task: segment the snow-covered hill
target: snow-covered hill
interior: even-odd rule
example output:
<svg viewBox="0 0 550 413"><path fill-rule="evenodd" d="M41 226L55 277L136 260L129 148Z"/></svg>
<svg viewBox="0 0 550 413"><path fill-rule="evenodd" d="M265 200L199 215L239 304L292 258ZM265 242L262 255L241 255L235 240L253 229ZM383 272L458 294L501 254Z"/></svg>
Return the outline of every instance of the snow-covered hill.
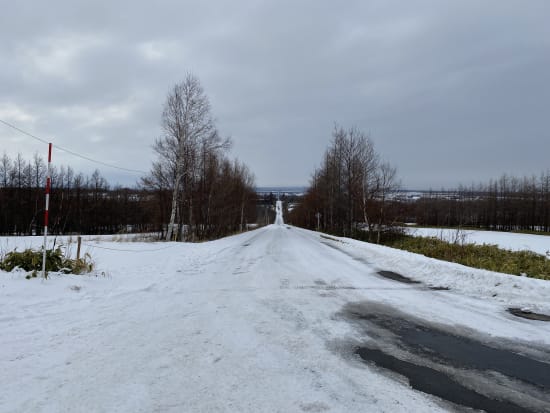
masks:
<svg viewBox="0 0 550 413"><path fill-rule="evenodd" d="M89 250L97 263L97 276L53 276L48 280L25 280L23 274L0 273L0 412L174 412L199 411L272 412L446 411L445 404L345 355L338 343L370 339L336 315L350 302L380 303L434 323L475 331L497 338L528 341L543 347L550 346L550 327L547 323L518 319L505 311L508 306L527 307L549 313L550 282L480 271L352 240L329 237L282 224L282 217L277 224L221 240L199 244L90 241ZM377 275L379 270L391 270L418 280L421 284L403 284ZM429 287L450 287L449 291L431 291ZM22 246L29 240L18 239Z"/></svg>

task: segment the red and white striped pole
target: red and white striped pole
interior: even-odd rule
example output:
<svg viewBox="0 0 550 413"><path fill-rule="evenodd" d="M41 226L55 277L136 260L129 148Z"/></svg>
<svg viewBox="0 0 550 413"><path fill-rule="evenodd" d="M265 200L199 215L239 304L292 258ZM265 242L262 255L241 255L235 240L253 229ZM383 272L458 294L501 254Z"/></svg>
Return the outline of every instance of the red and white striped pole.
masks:
<svg viewBox="0 0 550 413"><path fill-rule="evenodd" d="M46 179L45 198L44 224L44 232L43 253L42 272L44 278L47 278L46 269L46 253L47 239L48 229L49 207L49 200L51 184L51 176L50 178L51 165L52 143L49 143L48 152L48 159Z"/></svg>

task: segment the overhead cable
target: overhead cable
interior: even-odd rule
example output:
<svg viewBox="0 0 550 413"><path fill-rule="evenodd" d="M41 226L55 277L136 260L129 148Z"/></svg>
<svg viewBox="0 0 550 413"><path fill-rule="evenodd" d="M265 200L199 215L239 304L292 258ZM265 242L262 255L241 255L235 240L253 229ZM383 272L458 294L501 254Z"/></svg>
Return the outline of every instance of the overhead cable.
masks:
<svg viewBox="0 0 550 413"><path fill-rule="evenodd" d="M142 170L126 168L114 165L101 161L92 158L78 153L74 151L68 149L55 144L54 147L59 150L88 161L94 163L102 165L108 167L129 172L143 174L147 174L148 172ZM51 143L39 137L17 127L1 119L0 118L0 123L1 123L27 136L46 144Z"/></svg>

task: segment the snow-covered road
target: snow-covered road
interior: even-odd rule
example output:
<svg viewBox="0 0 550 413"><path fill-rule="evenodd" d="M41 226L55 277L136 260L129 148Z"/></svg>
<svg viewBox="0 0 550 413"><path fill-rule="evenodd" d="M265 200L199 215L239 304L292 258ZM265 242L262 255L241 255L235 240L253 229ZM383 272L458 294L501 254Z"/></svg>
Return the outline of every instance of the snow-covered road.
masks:
<svg viewBox="0 0 550 413"><path fill-rule="evenodd" d="M506 307L530 304L545 311L550 283L473 270L349 240L328 237L282 224L282 218L278 224L213 242L198 244L167 244L98 242L97 246L123 250L90 249L105 277L55 276L47 281L24 279L22 275L0 274L0 412L275 412L448 411L449 405L440 399L411 388L408 383L362 361L353 351L359 345L385 342L379 330L349 320L342 312L351 304L393 309L403 317L412 316L449 331L474 336L487 343L509 342L534 349L543 361L550 351L550 323L519 319L506 312ZM376 274L382 269L403 272L422 283L406 285ZM451 287L450 291L429 290L438 282ZM446 271L439 280L436 271Z"/></svg>

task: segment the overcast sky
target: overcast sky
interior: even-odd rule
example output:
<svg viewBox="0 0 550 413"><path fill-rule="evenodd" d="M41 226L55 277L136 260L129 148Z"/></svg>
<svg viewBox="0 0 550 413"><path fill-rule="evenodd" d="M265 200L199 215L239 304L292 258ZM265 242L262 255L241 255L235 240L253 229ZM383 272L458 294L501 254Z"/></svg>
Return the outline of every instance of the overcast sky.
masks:
<svg viewBox="0 0 550 413"><path fill-rule="evenodd" d="M90 157L132 169L149 169L154 156L150 146L160 133L160 116L167 92L189 72L198 76L210 100L220 133L234 138L231 154L249 165L259 185L306 185L329 142L334 122L368 131L380 155L397 167L403 186L410 189L439 188L484 181L502 174L532 175L550 167L550 0L536 0L316 1L68 1L2 1L0 28L0 118L48 140ZM46 153L46 146L0 124L1 147L13 158L19 151L29 160L35 152ZM68 165L87 173L98 167L111 182L134 183L138 176L102 167L54 150L54 163Z"/></svg>

